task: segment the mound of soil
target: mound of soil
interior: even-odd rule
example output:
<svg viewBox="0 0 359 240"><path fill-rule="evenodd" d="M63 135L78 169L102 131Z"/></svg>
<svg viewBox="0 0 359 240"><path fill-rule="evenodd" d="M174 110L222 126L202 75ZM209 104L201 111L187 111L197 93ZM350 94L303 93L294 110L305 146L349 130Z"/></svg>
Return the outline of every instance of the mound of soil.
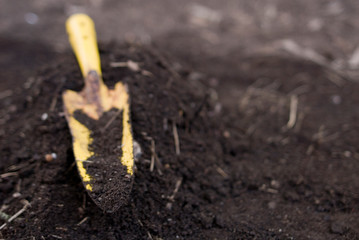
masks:
<svg viewBox="0 0 359 240"><path fill-rule="evenodd" d="M71 137L63 112L61 93L66 89L81 91L83 80L73 54L64 55L57 65L42 70L37 77L31 78L11 96L5 97L1 103L0 141L1 171L0 190L1 210L12 216L26 204L30 204L22 214L2 230L3 238L68 239L272 239L305 238L326 239L341 237L349 239L358 238L359 182L359 151L357 141L359 109L358 85L342 80L333 81L333 74L312 63L280 57L247 57L231 56L232 63L208 70L227 78L220 82L174 64L151 47L128 45L109 45L101 48L104 82L112 88L118 80L128 84L131 96L131 113L134 137L141 147L142 155L137 162L133 187L128 203L112 214L104 214L88 196L78 175L74 162ZM113 63L135 61L141 68L114 67ZM105 149L117 148L116 137L103 143ZM117 132L105 132L111 136Z"/></svg>

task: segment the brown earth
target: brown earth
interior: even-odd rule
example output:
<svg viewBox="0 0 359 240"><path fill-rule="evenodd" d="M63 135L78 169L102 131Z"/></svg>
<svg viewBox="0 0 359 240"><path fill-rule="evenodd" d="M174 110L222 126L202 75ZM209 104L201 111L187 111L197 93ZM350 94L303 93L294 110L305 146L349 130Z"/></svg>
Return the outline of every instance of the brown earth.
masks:
<svg viewBox="0 0 359 240"><path fill-rule="evenodd" d="M104 214L86 193L77 172L72 151L71 136L63 113L61 95L65 89L81 90L83 81L73 54L69 51L63 24L72 3L85 4L79 0L66 3L37 0L32 3L25 1L20 4L0 2L0 33L0 66L0 198L1 212L12 216L25 206L25 211L0 231L3 239L359 239L359 152L358 145L359 115L358 74L354 68L347 72L348 62L353 51L358 34L356 17L359 7L356 1L268 1L265 5L254 1L228 1L228 5L217 1L185 1L181 7L169 1L155 0L156 4L139 1L103 1L103 6L92 3L83 8L94 16L101 36L107 41L117 35L116 41L123 42L118 36L123 36L132 43L136 35L143 44L107 44L100 47L105 83L111 86L119 81L127 82L130 86L133 130L135 138L142 147L143 154L137 162L133 186L128 203L114 214ZM107 142L92 147L110 151L117 146L116 124L111 126ZM134 72L127 68L112 68L110 62L124 62L130 60L138 62L141 69L149 72ZM40 21L30 27L21 22L24 14L30 11L37 13ZM299 52L292 51L298 46L302 47ZM0 225L6 222L1 214ZM157 46L149 45L152 40Z"/></svg>
<svg viewBox="0 0 359 240"><path fill-rule="evenodd" d="M73 55L67 54L59 63L43 70L12 95L2 101L2 112L9 114L1 133L2 172L14 173L1 178L3 211L13 214L23 207L21 200L26 199L32 206L1 232L5 238L68 238L85 239L92 238L125 239L164 238L271 239L326 237L358 238L358 167L358 154L355 145L358 127L356 106L359 100L357 83L343 82L340 87L328 80L327 72L313 63L276 57L267 57L240 59L244 63L236 74L241 74L241 82L227 82L221 86L216 81L181 68L175 71L170 63L153 48L130 45L118 46L105 46L101 52L105 83L111 86L119 80L127 83L130 89L134 137L142 147L143 155L136 164L137 169L129 203L114 214L104 214L88 197L77 174L71 147L71 137L62 110L61 93L66 89L81 90L83 81ZM150 71L150 75L124 68L110 68L110 62L124 62L130 60L138 62L142 70ZM295 101L295 95L298 101L297 120L291 129L287 125L291 102ZM225 86L229 94L237 94L230 100L218 103L217 92ZM180 153L176 154L174 132L178 133ZM45 154L56 153L57 158L45 160ZM150 170L151 158L157 158L154 169ZM150 146L153 140L155 150Z"/></svg>

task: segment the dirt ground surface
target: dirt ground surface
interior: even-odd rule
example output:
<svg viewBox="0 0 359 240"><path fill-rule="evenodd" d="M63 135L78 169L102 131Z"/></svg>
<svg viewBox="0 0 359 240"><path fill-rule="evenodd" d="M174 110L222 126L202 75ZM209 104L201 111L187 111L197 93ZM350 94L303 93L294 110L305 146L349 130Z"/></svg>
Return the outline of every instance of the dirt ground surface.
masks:
<svg viewBox="0 0 359 240"><path fill-rule="evenodd" d="M359 4L356 0L336 1L293 1L279 0L257 1L183 1L179 4L173 1L156 0L152 1L43 1L0 1L0 186L0 237L6 239L359 239L359 150L358 145L359 121L359 23L357 19ZM65 89L80 91L83 86L82 76L67 41L64 23L69 14L80 11L88 13L95 21L99 38L104 82L112 87L118 80L128 84L131 96L131 113L134 137L144 152L136 163L135 177L128 203L112 214L104 214L86 193L74 163L71 137L63 111L61 95ZM109 152L118 140L114 124L103 147ZM114 67L113 63L130 61L138 62L141 71L134 71L126 67Z"/></svg>

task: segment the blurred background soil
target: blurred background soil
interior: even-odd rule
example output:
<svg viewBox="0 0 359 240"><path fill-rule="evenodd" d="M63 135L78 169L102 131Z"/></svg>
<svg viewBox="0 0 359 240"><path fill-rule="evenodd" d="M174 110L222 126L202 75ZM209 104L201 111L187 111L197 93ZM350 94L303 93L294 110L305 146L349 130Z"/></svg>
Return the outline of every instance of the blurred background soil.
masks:
<svg viewBox="0 0 359 240"><path fill-rule="evenodd" d="M96 23L99 40L104 42L115 41L139 41L146 44L154 43L164 51L179 58L200 71L202 66L219 65L224 68L231 55L275 54L283 50L288 52L288 48L295 44L314 53L314 58L333 65L341 70L356 68L358 64L358 34L359 23L356 18L359 8L359 4L356 0L334 1L313 1L309 0L295 1L278 0L258 1L215 0L195 1L184 0L179 2L158 0L150 1L126 1L104 0L70 1L44 0L24 1L18 0L12 1L0 0L0 42L2 71L13 73L16 79L25 79L43 63L55 60L55 54L69 50L64 25L66 18L72 13L81 11L90 14ZM0 84L1 90L18 81L3 79ZM284 40L289 40L291 44L285 44Z"/></svg>
<svg viewBox="0 0 359 240"><path fill-rule="evenodd" d="M239 132L255 142L261 140L264 146L255 145L252 156L244 159L235 151L231 153L233 159L242 159L229 166L243 174L230 184L234 190L236 184L243 186L241 178L247 179L246 191L256 191L255 195L233 192L225 201L229 206L226 213L238 225L243 224L257 231L269 231L283 238L308 239L358 239L359 218L359 168L358 113L359 47L359 2L355 0L305 0L291 1L283 0L253 1L237 0L167 1L163 0L141 1L135 0L121 1L109 0L65 1L54 0L12 1L0 0L0 101L12 95L16 87L22 85L44 67L56 63L62 56L71 53L64 26L65 21L70 14L77 12L87 12L95 21L99 41L103 43L116 42L132 42L154 46L174 61L174 70L189 69L189 79L207 81L218 101L218 108L228 115L223 121L226 128ZM299 109L295 127L288 122L289 112L294 105ZM4 170L8 162L3 160L0 165ZM1 113L1 123L6 113ZM291 130L282 130L285 125ZM216 232L215 236L219 237L221 232ZM219 213L220 204L216 204Z"/></svg>

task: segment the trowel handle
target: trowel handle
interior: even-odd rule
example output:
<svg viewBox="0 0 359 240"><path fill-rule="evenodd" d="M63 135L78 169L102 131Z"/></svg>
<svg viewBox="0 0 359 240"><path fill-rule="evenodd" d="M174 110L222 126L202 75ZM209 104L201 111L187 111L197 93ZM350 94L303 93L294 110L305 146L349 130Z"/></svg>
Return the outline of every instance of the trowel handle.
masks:
<svg viewBox="0 0 359 240"><path fill-rule="evenodd" d="M95 30L94 23L91 18L87 15L83 14L75 14L68 18L66 24L66 28L69 36L69 40L77 59L84 77L88 75L89 71L96 71L99 76L103 75L101 74L101 66L99 53L97 43L96 34Z"/></svg>

